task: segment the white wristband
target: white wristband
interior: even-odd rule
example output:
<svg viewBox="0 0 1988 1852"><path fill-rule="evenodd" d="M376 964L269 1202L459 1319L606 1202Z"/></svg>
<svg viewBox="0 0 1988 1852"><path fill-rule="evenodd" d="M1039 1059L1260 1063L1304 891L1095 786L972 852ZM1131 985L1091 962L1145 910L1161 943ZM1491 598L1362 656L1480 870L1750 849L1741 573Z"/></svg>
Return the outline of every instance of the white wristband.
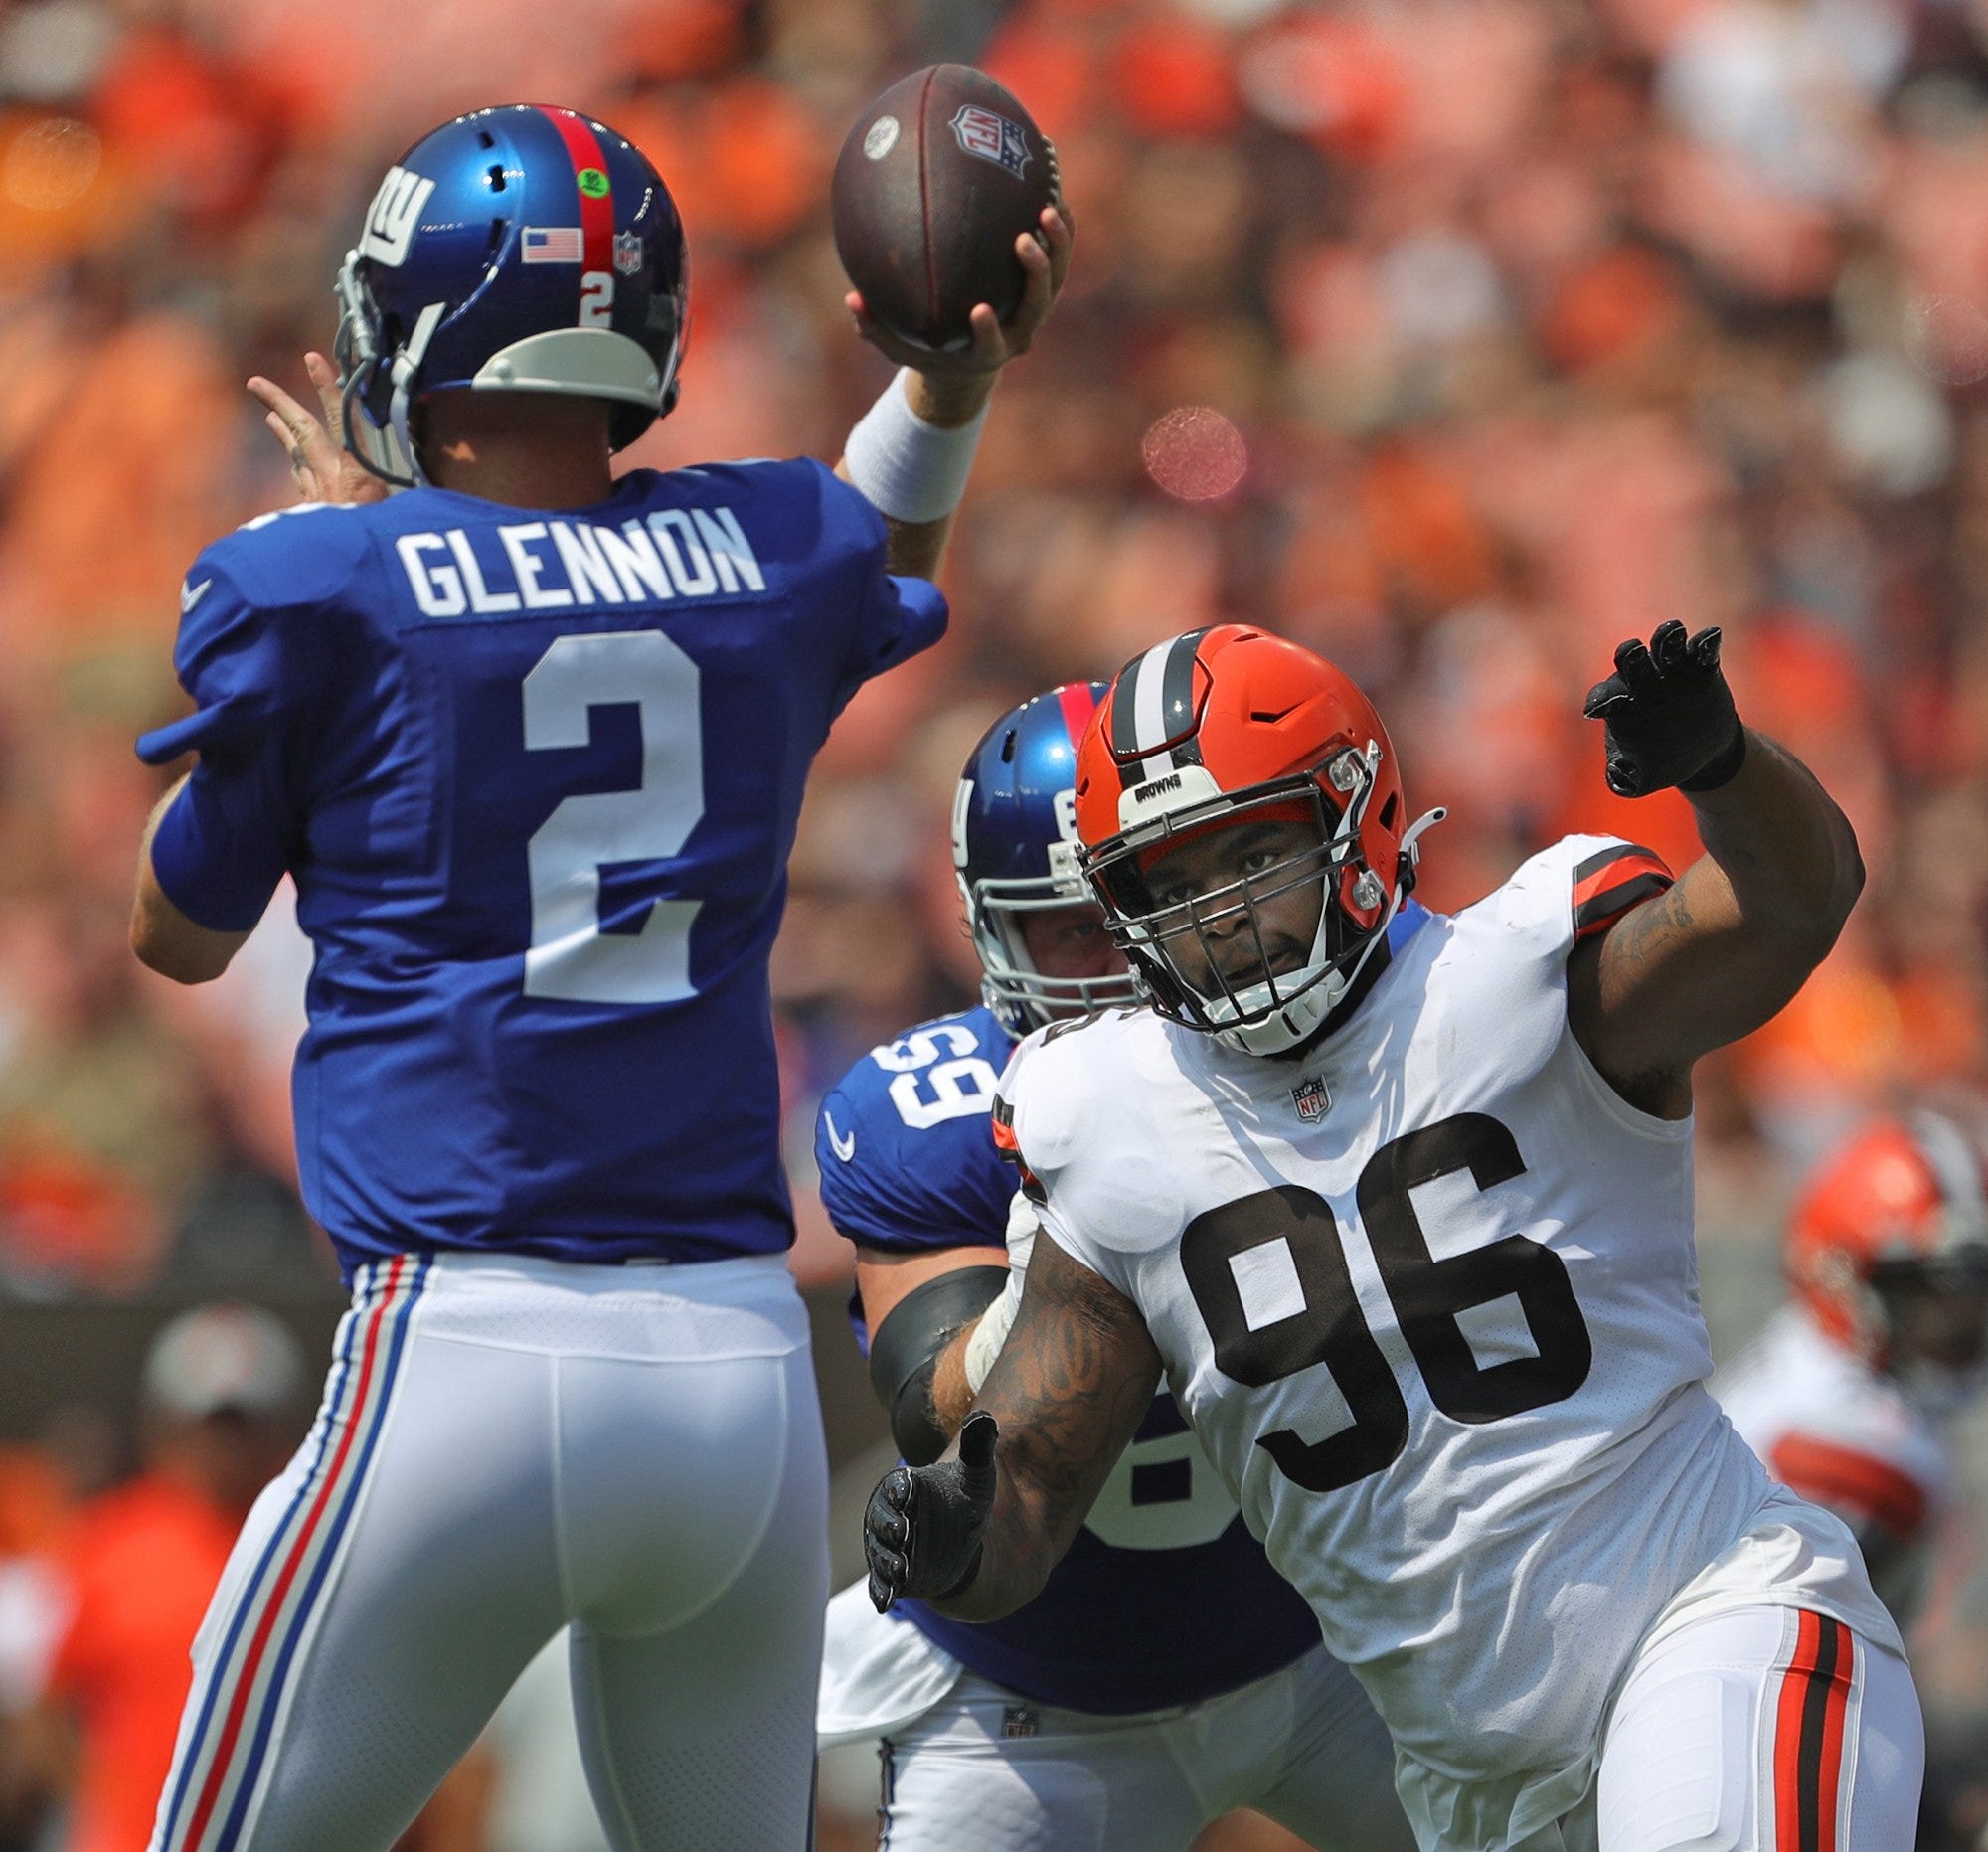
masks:
<svg viewBox="0 0 1988 1852"><path fill-rule="evenodd" d="M901 370L873 407L853 427L843 450L849 480L887 518L910 524L932 522L951 514L961 500L987 413L986 405L970 421L955 427L936 426L915 416L909 403L910 368Z"/></svg>
<svg viewBox="0 0 1988 1852"><path fill-rule="evenodd" d="M1020 1273L1011 1273L1010 1280L1001 1295L991 1303L972 1327L962 1357L962 1369L970 1393L977 1395L985 1381L1012 1325L1020 1302Z"/></svg>

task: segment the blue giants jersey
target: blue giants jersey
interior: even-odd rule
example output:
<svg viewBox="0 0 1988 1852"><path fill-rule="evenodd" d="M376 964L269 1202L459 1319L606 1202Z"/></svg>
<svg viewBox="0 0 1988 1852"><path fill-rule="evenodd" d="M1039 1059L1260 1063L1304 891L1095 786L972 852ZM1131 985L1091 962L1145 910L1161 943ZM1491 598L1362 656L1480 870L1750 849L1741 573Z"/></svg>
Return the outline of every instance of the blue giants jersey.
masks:
<svg viewBox="0 0 1988 1852"><path fill-rule="evenodd" d="M1046 1704L1093 1712L1130 1713L1195 1702L1272 1673L1319 1643L1319 1625L1304 1600L1274 1572L1163 1390L1107 1480L1084 1526L1035 1601L1004 1619L981 1625L951 1620L912 1600L892 1608L979 1675ZM822 1199L839 1232L862 1247L903 1254L971 1245L1001 1250L1016 1177L993 1145L989 1115L1000 1074L1015 1044L990 1011L981 1007L919 1026L859 1062L823 1101L816 1127ZM868 1340L857 1308L858 1339Z"/></svg>
<svg viewBox="0 0 1988 1852"><path fill-rule="evenodd" d="M863 498L816 462L633 472L598 506L539 513L427 487L360 508L307 507L252 523L204 552L186 581L175 666L198 711L138 743L154 764L197 749L200 763L156 832L152 865L167 896L198 925L248 929L286 871L316 952L293 1088L304 1194L346 1266L401 1250L468 1249L581 1261L714 1259L786 1247L793 1225L776 1142L777 1091L767 972L805 776L835 715L863 681L936 640L946 611L934 587L886 575L884 524Z"/></svg>

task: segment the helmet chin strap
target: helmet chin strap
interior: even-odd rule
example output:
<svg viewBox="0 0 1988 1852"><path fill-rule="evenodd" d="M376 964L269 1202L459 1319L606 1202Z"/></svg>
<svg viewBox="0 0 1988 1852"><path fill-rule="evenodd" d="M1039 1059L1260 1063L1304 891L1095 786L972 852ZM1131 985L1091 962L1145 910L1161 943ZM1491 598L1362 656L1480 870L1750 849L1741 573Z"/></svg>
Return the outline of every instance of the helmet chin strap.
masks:
<svg viewBox="0 0 1988 1852"><path fill-rule="evenodd" d="M1413 886L1419 858L1418 838L1429 828L1446 817L1446 808L1438 806L1423 814L1404 834L1400 846L1397 877L1390 903L1351 966L1343 972L1325 975L1309 990L1259 1023L1216 1030L1216 1039L1241 1053L1259 1057L1283 1053L1306 1039L1352 989L1377 947L1385 941L1389 928ZM1323 912L1319 931L1325 929Z"/></svg>
<svg viewBox="0 0 1988 1852"><path fill-rule="evenodd" d="M1419 862L1419 839L1425 831L1446 818L1446 807L1436 806L1414 821L1405 833L1401 841L1400 856L1407 864L1411 877ZM1402 885L1398 875L1398 892ZM1412 877L1407 885L1412 888Z"/></svg>
<svg viewBox="0 0 1988 1852"><path fill-rule="evenodd" d="M423 308L405 347L393 358L391 376L393 387L390 413L393 432L407 460L414 486L425 486L429 483L410 428L413 390L417 382L420 364L447 305L433 302Z"/></svg>

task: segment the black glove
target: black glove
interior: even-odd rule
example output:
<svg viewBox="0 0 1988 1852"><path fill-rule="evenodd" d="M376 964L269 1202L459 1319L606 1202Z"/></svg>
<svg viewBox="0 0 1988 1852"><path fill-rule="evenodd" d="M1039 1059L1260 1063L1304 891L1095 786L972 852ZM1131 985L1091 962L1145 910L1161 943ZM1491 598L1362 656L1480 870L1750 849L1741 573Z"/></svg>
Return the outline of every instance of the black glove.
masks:
<svg viewBox="0 0 1988 1852"><path fill-rule="evenodd" d="M1615 673L1590 689L1583 707L1584 716L1605 722L1606 782L1617 795L1637 798L1675 785L1688 792L1715 789L1735 776L1745 758L1745 736L1719 663L1721 629L1709 626L1687 641L1684 624L1673 619L1659 626L1647 647L1636 637L1623 642L1614 653Z"/></svg>
<svg viewBox="0 0 1988 1852"><path fill-rule="evenodd" d="M886 1612L898 1598L941 1599L963 1589L979 1571L982 1533L993 1506L996 1486L994 1455L998 1431L995 1417L981 1410L969 1416L960 1432L958 1458L926 1467L897 1467L885 1475L871 1494L865 1514L864 1538L870 1596L879 1612Z"/></svg>

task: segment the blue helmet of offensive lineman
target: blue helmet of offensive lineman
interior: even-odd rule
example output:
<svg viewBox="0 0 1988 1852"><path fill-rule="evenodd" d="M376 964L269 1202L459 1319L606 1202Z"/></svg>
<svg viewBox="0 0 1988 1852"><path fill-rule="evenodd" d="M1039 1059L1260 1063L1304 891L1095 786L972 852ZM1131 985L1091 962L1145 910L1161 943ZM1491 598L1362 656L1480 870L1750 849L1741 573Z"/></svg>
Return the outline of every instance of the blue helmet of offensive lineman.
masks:
<svg viewBox="0 0 1988 1852"><path fill-rule="evenodd" d="M972 751L955 795L951 833L954 863L983 976L983 1000L1007 1030L1019 1038L1055 1019L1139 1000L1132 975L1118 967L1105 974L1063 977L1043 971L1029 945L1031 917L1096 906L1093 894L1078 867L1075 801L1077 745L1107 689L1104 683L1070 683L1033 698L1001 716Z"/></svg>
<svg viewBox="0 0 1988 1852"><path fill-rule="evenodd" d="M616 450L632 442L675 405L687 326L688 255L678 212L656 169L630 141L598 120L563 108L514 104L465 114L423 136L387 173L336 283L342 317L336 352L343 376L346 444L367 468L404 487L422 479L408 421L423 398L445 389L574 395L605 400L614 407L609 438Z"/></svg>

